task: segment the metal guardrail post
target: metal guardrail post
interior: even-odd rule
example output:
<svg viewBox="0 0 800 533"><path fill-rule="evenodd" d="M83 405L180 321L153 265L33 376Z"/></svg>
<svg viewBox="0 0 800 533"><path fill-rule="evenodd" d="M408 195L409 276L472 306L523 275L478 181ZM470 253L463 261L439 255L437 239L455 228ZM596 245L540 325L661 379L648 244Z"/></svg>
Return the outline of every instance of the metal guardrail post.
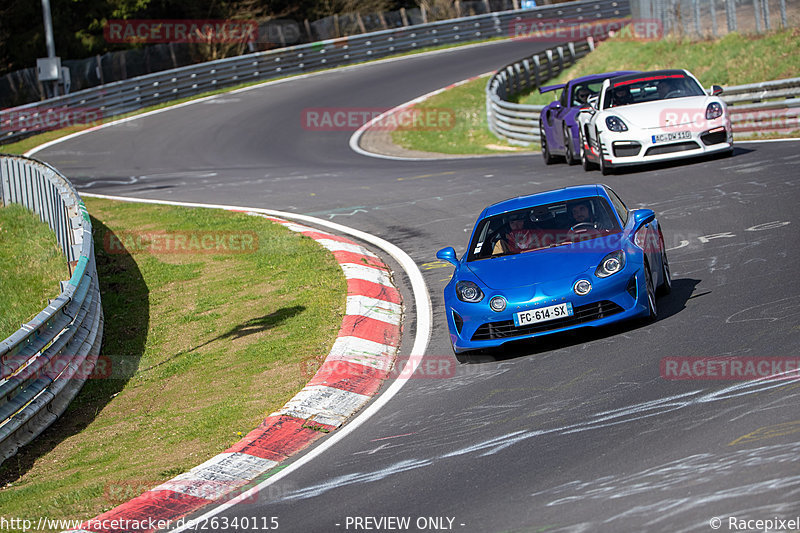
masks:
<svg viewBox="0 0 800 533"><path fill-rule="evenodd" d="M788 28L788 20L786 8L786 0L780 0L779 7L780 5L780 12L782 29Z"/></svg>
<svg viewBox="0 0 800 533"><path fill-rule="evenodd" d="M737 17L736 12L736 0L725 0L727 23L727 30L729 33L738 31Z"/></svg>
<svg viewBox="0 0 800 533"><path fill-rule="evenodd" d="M702 37L701 22L699 0L692 0L693 7L694 23L694 32L697 37Z"/></svg>
<svg viewBox="0 0 800 533"><path fill-rule="evenodd" d="M760 35L762 32L761 15L760 0L753 0L753 6L756 28L756 32Z"/></svg>
<svg viewBox="0 0 800 533"><path fill-rule="evenodd" d="M716 9L716 0L710 0L710 12L712 24L712 36L716 39L719 35L718 31L718 27Z"/></svg>

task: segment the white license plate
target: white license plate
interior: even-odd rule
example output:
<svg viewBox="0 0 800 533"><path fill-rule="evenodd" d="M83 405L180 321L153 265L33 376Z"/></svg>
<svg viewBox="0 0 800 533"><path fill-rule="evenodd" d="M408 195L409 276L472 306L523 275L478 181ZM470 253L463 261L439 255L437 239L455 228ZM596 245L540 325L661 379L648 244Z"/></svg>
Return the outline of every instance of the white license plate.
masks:
<svg viewBox="0 0 800 533"><path fill-rule="evenodd" d="M535 309L515 313L513 317L516 326L521 326L563 318L574 315L573 308L571 303L563 303L561 304Z"/></svg>
<svg viewBox="0 0 800 533"><path fill-rule="evenodd" d="M655 135L652 135L652 143L655 144L659 143L675 141L675 140L692 139L691 131L682 131L680 132L673 132Z"/></svg>

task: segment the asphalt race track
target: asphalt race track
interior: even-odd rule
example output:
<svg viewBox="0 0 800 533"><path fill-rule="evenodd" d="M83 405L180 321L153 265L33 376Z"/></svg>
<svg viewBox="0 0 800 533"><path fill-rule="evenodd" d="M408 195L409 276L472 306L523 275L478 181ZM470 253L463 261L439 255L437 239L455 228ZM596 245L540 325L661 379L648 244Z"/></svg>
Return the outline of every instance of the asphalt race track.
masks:
<svg viewBox="0 0 800 533"><path fill-rule="evenodd" d="M536 43L506 42L335 71L214 98L78 137L40 152L36 156L56 166L84 192L269 208L312 215L376 234L408 252L424 272L434 308L434 329L426 356L440 368L410 380L382 410L324 454L264 490L259 497L222 511L219 517L277 517L280 532L335 531L713 531L715 516L729 532L729 519L790 519L800 515L800 380L675 380L662 378L662 359L689 356L766 358L800 356L800 271L797 267L800 143L739 143L733 157L662 165L606 176L562 164L546 167L538 154L450 160L393 161L360 156L347 147L352 131L309 131L300 121L307 108L388 108L454 82L494 69L535 50ZM513 196L591 181L610 184L632 207L652 207L663 224L675 283L672 294L659 300L659 320L514 346L476 364L458 366L450 350L441 292L453 269L436 261L436 250L451 244L461 256L476 216L484 206ZM413 333L413 309L409 309L405 335Z"/></svg>

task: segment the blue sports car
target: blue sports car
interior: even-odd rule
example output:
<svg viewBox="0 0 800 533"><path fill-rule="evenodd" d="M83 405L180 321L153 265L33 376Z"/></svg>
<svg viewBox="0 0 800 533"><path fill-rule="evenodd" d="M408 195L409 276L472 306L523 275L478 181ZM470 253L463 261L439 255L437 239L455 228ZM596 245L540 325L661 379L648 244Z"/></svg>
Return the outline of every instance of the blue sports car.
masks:
<svg viewBox="0 0 800 533"><path fill-rule="evenodd" d="M575 79L563 84L553 85L539 88L540 93L563 89L559 98L546 106L540 114L540 133L542 153L545 163L549 165L556 161L556 156L563 155L569 165L580 163L580 140L577 116L581 107L587 105L588 98L598 94L605 80L613 77L635 73L635 71L619 71L585 76Z"/></svg>
<svg viewBox="0 0 800 533"><path fill-rule="evenodd" d="M656 319L656 292L667 294L671 289L670 271L662 231L653 211L649 209L629 210L615 192L606 185L576 186L509 199L485 208L478 218L466 252L459 261L452 246L439 250L437 257L454 265L456 270L444 291L446 314L453 349L460 361L465 362L467 352L501 346L506 342L589 326L600 326L636 317Z"/></svg>

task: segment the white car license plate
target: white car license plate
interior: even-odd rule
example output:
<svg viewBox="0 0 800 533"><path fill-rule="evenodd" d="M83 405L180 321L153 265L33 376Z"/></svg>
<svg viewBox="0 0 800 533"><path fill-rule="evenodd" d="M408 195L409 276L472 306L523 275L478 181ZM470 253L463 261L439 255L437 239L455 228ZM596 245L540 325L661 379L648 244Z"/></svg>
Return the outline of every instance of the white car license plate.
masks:
<svg viewBox="0 0 800 533"><path fill-rule="evenodd" d="M680 132L673 132L655 135L652 135L652 143L654 144L673 141L677 140L690 139L692 136L690 131L682 131Z"/></svg>
<svg viewBox="0 0 800 533"><path fill-rule="evenodd" d="M574 315L573 308L570 302L560 304L516 313L513 315L515 326L521 326L563 318Z"/></svg>

